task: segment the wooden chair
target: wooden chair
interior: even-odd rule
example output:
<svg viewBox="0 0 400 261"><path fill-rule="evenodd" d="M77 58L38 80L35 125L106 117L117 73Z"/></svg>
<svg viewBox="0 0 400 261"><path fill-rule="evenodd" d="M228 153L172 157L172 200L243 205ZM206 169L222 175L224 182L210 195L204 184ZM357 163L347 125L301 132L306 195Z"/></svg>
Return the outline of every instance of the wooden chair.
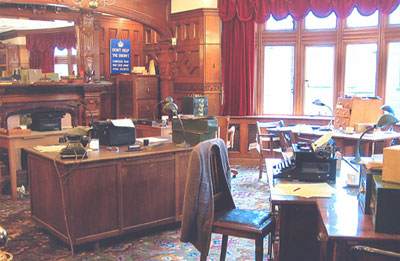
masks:
<svg viewBox="0 0 400 261"><path fill-rule="evenodd" d="M235 126L233 126L229 127L230 117L228 116L216 116L216 117L218 121L218 127L217 136L215 137L222 139L225 143L228 149L233 148L234 142ZM239 171L235 169L231 169L232 174L234 178L237 176L238 172Z"/></svg>
<svg viewBox="0 0 400 261"><path fill-rule="evenodd" d="M225 260L228 240L228 236L232 236L246 238L255 240L255 256L257 261L263 260L263 240L268 234L268 253L271 258L272 251L272 234L274 230L274 222L270 211L237 209L229 204L227 204L227 198L232 197L231 192L226 184L227 180L222 166L221 153L219 147L215 145L211 147L211 157L210 161L211 167L212 190L214 207L214 219L212 225L212 232L222 234L222 242L220 260ZM201 260L207 260L208 253L201 252ZM211 204L211 200L207 202Z"/></svg>
<svg viewBox="0 0 400 261"><path fill-rule="evenodd" d="M353 258L354 261L373 261L385 261L396 260L400 260L400 253L385 250L361 245L351 246L350 250L352 254Z"/></svg>
<svg viewBox="0 0 400 261"><path fill-rule="evenodd" d="M270 130L279 127L285 126L282 120L280 121L268 122L256 121L257 129L257 138L256 148L258 153L259 159L259 178L261 179L264 168L265 162L265 158L270 157L281 157L280 137L276 132Z"/></svg>

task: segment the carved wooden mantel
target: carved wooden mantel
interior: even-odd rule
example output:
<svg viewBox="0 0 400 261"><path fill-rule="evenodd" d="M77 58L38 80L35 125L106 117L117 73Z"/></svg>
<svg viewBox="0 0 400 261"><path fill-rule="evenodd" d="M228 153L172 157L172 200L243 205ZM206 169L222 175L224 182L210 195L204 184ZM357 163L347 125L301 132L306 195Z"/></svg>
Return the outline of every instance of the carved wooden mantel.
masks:
<svg viewBox="0 0 400 261"><path fill-rule="evenodd" d="M70 83L50 83L20 84L0 85L0 128L7 128L7 118L12 115L20 113L26 113L38 108L61 109L71 114L72 126L87 125L91 120L90 111L93 115L94 120L100 120L101 100L101 94L105 92L112 87L112 83L107 82L101 83L84 83L80 84ZM85 105L76 107L71 106L71 101Z"/></svg>

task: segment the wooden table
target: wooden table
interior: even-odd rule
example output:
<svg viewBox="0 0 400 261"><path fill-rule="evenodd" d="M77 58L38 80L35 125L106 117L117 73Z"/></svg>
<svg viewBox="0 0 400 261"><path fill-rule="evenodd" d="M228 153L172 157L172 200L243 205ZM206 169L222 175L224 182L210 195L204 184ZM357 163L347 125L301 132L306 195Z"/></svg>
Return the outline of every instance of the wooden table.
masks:
<svg viewBox="0 0 400 261"><path fill-rule="evenodd" d="M390 146L392 140L400 138L400 132L377 131L371 134L365 134L361 141L360 152L362 156L370 156L375 153L375 148L377 143L383 143L383 147ZM357 133L351 134L340 132L334 129L332 137L337 145L341 150L344 156L355 156L355 151L357 142L361 134ZM327 131L314 130L308 125L297 125L290 127L285 127L277 128L276 131L282 130L285 131L290 130L298 137L314 140L328 133Z"/></svg>
<svg viewBox="0 0 400 261"><path fill-rule="evenodd" d="M32 131L31 134L23 135L6 135L0 134L0 147L8 150L9 169L11 185L11 193L12 199L17 199L17 170L21 169L21 149L35 146L40 145L44 145L59 144L59 138L67 133L67 131L50 131L42 132Z"/></svg>
<svg viewBox="0 0 400 261"><path fill-rule="evenodd" d="M35 222L65 242L74 245L82 244L88 242L98 242L98 240L148 228L176 222L180 220L186 179L187 164L191 148L182 148L169 141L164 145L152 148L151 146L145 147L141 151L127 152L127 145L109 148L101 146L100 150L88 152L88 158L81 160L61 160L56 152L50 153L42 153L30 148L26 150L28 154L28 169L30 180L31 206L31 216Z"/></svg>
<svg viewBox="0 0 400 261"><path fill-rule="evenodd" d="M371 215L364 215L358 203L357 197L358 187L346 187L346 176L347 170L351 167L342 161L341 171L337 175L336 183L331 185L336 189L336 193L330 198L307 198L292 196L280 195L272 188L279 183L289 183L291 182L277 179L273 179L272 170L272 166L280 160L278 159L266 159L268 175L268 180L271 187L271 208L277 221L276 228L276 235L277 241L274 245L274 251L278 260L335 260L339 261L348 260L352 260L349 251L350 247L357 244L362 244L371 246L387 248L400 252L400 235L393 235L381 233L375 233Z"/></svg>

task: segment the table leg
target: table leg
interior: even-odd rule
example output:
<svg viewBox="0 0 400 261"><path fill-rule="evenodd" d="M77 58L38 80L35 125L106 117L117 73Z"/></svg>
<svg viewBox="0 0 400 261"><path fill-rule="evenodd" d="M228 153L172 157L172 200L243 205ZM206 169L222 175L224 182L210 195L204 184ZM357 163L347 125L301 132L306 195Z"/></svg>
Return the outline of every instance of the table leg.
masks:
<svg viewBox="0 0 400 261"><path fill-rule="evenodd" d="M8 148L9 168L10 177L11 187L11 196L13 200L16 200L17 198L17 175L16 177L17 165L16 159L18 156L17 149L12 148L11 144Z"/></svg>

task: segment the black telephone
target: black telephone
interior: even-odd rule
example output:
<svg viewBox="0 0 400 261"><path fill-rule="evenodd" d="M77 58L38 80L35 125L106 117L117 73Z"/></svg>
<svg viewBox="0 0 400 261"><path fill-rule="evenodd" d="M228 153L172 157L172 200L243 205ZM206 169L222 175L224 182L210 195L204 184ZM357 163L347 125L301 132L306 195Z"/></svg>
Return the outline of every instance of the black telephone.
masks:
<svg viewBox="0 0 400 261"><path fill-rule="evenodd" d="M60 151L61 159L64 159L87 158L87 155L86 150L83 146L81 142L82 136L80 135L67 135L66 138L68 142L67 146L63 149Z"/></svg>

